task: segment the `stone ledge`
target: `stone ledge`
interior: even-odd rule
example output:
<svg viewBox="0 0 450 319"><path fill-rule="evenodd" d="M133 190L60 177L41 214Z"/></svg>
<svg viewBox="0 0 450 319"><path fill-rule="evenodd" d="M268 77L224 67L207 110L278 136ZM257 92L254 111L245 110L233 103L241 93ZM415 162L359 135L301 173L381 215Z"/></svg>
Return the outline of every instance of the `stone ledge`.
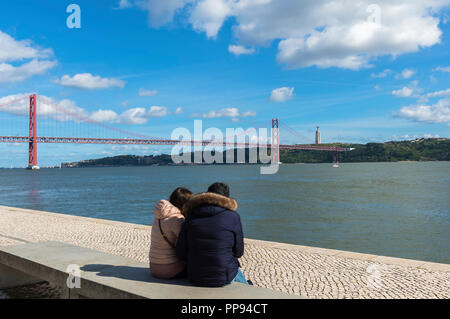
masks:
<svg viewBox="0 0 450 319"><path fill-rule="evenodd" d="M303 297L291 295L265 288L235 283L223 287L211 288L193 286L185 279L161 280L151 276L147 263L139 263L130 259L60 242L48 241L47 242L31 243L5 247L0 248L0 278L5 279L5 287L13 287L13 280L19 285L26 282L43 280L64 288L70 274L69 265L78 265L80 272L80 288L65 289L64 298L74 298L78 297L116 299L142 298L159 299L257 299L297 299ZM10 273L19 274L12 277Z"/></svg>

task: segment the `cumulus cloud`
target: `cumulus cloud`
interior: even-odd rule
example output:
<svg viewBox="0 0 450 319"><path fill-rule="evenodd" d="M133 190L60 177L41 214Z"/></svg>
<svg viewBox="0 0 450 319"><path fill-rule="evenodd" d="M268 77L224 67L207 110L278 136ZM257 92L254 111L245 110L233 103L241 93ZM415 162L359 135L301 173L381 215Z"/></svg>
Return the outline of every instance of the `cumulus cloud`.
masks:
<svg viewBox="0 0 450 319"><path fill-rule="evenodd" d="M412 81L409 86L406 86L401 89L392 91L392 94L398 97L418 97L420 92L424 91L422 89L418 87L418 83L420 83L416 80L414 81Z"/></svg>
<svg viewBox="0 0 450 319"><path fill-rule="evenodd" d="M215 38L217 35L225 20L232 14L233 7L232 1L226 0L203 0L197 2L192 11L189 20L195 30L205 32L208 38Z"/></svg>
<svg viewBox="0 0 450 319"><path fill-rule="evenodd" d="M256 113L252 111L248 111L241 113L240 113L239 109L234 107L235 108L224 108L220 110L216 111L214 110L207 113L199 114L192 114L191 117L213 118L217 118L224 117L230 118L234 121L238 121L240 119L238 118L247 117L252 117L256 116Z"/></svg>
<svg viewBox="0 0 450 319"><path fill-rule="evenodd" d="M392 91L392 94L398 97L408 97L412 96L413 92L414 92L413 88L408 87L404 87L401 89Z"/></svg>
<svg viewBox="0 0 450 319"><path fill-rule="evenodd" d="M283 102L292 99L292 98L294 94L294 88L285 87L282 87L272 90L269 100L273 102Z"/></svg>
<svg viewBox="0 0 450 319"><path fill-rule="evenodd" d="M147 90L142 88L138 90L140 91L138 92L139 96L143 97L150 96L155 96L159 93L158 92L157 90Z"/></svg>
<svg viewBox="0 0 450 319"><path fill-rule="evenodd" d="M42 61L38 60L33 60L31 61L20 65L16 67L10 64L4 63L0 63L0 83L13 82L20 82L25 80L35 75L39 75L43 74L50 69L56 66L56 62L46 60Z"/></svg>
<svg viewBox="0 0 450 319"><path fill-rule="evenodd" d="M65 75L61 77L62 78L55 81L55 82L63 86L68 87L90 90L105 89L112 87L118 87L122 88L125 86L125 82L121 80L113 78L103 78L99 76L95 76L90 73L81 73L73 76Z"/></svg>
<svg viewBox="0 0 450 319"><path fill-rule="evenodd" d="M161 1L145 0L140 7L149 12L151 25L157 27L172 22L177 12L183 13L194 30L205 33L208 38L216 38L225 21L233 19L233 31L237 46L268 46L274 41L279 41L277 60L289 68L316 66L321 68L336 67L356 70L372 66L372 61L383 55L397 56L405 53L416 52L422 48L433 46L441 41L442 32L439 27L440 19L436 13L450 4L449 0L414 0L383 1L363 0L359 1L345 0L340 1L314 0L293 1L289 0L173 0Z"/></svg>
<svg viewBox="0 0 450 319"><path fill-rule="evenodd" d="M74 101L66 99L58 101L50 97L39 95L38 100L37 115L49 117L59 121L68 121L70 117L66 114L77 114L86 117L90 114L86 110L76 105ZM29 116L29 97L32 93L25 93L23 94L16 94L0 98L0 104L6 105L1 107L0 108L0 112L5 112L16 115ZM20 100L11 104L7 104L15 100ZM66 113L62 112L63 109Z"/></svg>
<svg viewBox="0 0 450 319"><path fill-rule="evenodd" d="M133 5L131 1L129 0L120 0L118 5L117 9L125 9L133 7Z"/></svg>
<svg viewBox="0 0 450 319"><path fill-rule="evenodd" d="M376 78L384 78L388 76L388 75L392 73L392 70L388 69L386 69L381 72L377 73L373 73L372 72L371 77Z"/></svg>
<svg viewBox="0 0 450 319"><path fill-rule="evenodd" d="M450 73L450 66L446 66L448 67L438 67L433 69L433 71L439 71L443 72Z"/></svg>
<svg viewBox="0 0 450 319"><path fill-rule="evenodd" d="M124 124L144 124L151 118L159 117L163 117L167 115L167 108L162 106L152 106L148 109L140 107L130 109L124 112L118 117L117 122Z"/></svg>
<svg viewBox="0 0 450 319"><path fill-rule="evenodd" d="M450 99L443 99L432 105L418 105L408 106L402 107L396 115L399 117L407 119L418 122L435 123L450 123Z"/></svg>
<svg viewBox="0 0 450 319"><path fill-rule="evenodd" d="M238 108L225 108L218 111L211 111L202 115L203 118L212 118L225 117L229 117L231 118L239 116L239 112Z"/></svg>
<svg viewBox="0 0 450 319"><path fill-rule="evenodd" d="M427 92L426 97L431 97L429 98L436 97L450 96L450 89L446 89L446 90L437 91L428 93Z"/></svg>
<svg viewBox="0 0 450 319"><path fill-rule="evenodd" d="M239 45L229 45L228 50L231 53L238 56L240 55L251 54L255 52L255 49L251 48L247 48L243 46Z"/></svg>
<svg viewBox="0 0 450 319"><path fill-rule="evenodd" d="M411 69L405 69L396 77L399 78L408 79L412 77L416 72L415 70Z"/></svg>
<svg viewBox="0 0 450 319"><path fill-rule="evenodd" d="M148 11L148 18L149 24L153 27L158 28L172 21L176 12L181 9L187 4L194 2L194 0L166 0L162 1L148 0L143 0L139 1L136 1L135 6L143 10Z"/></svg>
<svg viewBox="0 0 450 319"><path fill-rule="evenodd" d="M177 109L176 107L175 114L178 114L176 115L183 113L182 107L178 107Z"/></svg>
<svg viewBox="0 0 450 319"><path fill-rule="evenodd" d="M118 116L118 115L115 111L109 110L99 110L95 112L89 117L94 121L97 122L113 122L117 120Z"/></svg>
<svg viewBox="0 0 450 319"><path fill-rule="evenodd" d="M26 40L18 41L13 38L4 32L0 31L0 62L5 62L20 61L26 59L45 59L53 57L53 51L50 49L43 49L32 46L32 42L30 40Z"/></svg>
<svg viewBox="0 0 450 319"><path fill-rule="evenodd" d="M106 110L102 109L91 112L77 105L74 101L66 99L58 100L42 95L38 95L37 116L43 116L63 122L70 121L89 121L103 123L136 124L145 124L151 118L163 117L167 115L168 111L167 107L161 106L152 106L147 109L142 107L132 108L127 110L120 114L112 110ZM29 99L30 93L12 95L0 98L0 112L5 112L16 115L28 116L29 112Z"/></svg>
<svg viewBox="0 0 450 319"><path fill-rule="evenodd" d="M50 69L56 66L57 62L53 60L53 51L50 49L46 49L35 47L30 40L26 40L18 41L0 30L0 83L15 82L21 82L35 75L39 75L44 73Z"/></svg>

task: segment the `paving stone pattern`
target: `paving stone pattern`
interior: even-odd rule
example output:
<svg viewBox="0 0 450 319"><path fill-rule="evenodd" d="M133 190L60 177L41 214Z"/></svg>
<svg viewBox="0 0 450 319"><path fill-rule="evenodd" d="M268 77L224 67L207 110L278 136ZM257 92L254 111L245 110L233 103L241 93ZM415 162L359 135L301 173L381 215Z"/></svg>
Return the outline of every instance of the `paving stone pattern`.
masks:
<svg viewBox="0 0 450 319"><path fill-rule="evenodd" d="M258 286L312 298L450 298L450 269L445 265L413 261L403 264L402 260L394 262L381 262L373 259L381 258L373 255L355 254L333 250L268 242L245 239L245 254L240 260L245 276ZM134 259L141 262L147 262L151 235L151 227L147 226L42 212L0 206L0 246L51 240L65 242ZM46 283L0 291L0 298L57 298L59 293L58 288Z"/></svg>

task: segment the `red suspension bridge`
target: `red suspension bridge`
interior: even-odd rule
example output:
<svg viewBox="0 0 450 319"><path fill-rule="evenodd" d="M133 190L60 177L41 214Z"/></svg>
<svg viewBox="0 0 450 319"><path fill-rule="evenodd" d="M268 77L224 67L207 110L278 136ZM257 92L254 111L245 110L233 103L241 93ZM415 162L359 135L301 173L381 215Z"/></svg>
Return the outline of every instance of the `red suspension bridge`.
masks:
<svg viewBox="0 0 450 319"><path fill-rule="evenodd" d="M35 93L29 96L23 96L0 103L0 111L18 115L24 115L23 103L29 100L29 108L27 112L29 117L28 136L0 133L0 143L28 143L29 155L28 168L37 167L37 143L67 143L84 144L161 145L215 146L240 148L263 147L272 148L272 162L280 162L280 149L327 151L336 152L336 160L340 152L346 152L352 149L336 146L295 144L291 145L279 144L279 136L280 120L272 119L271 144L244 142L227 141L209 140L178 140L153 137L127 131L102 123L85 114L71 104L57 103L43 96L38 96L44 107L38 113L38 97ZM49 136L47 128L46 136L37 136L37 120L38 116L48 123L52 119L62 125L67 131L61 135L75 134L81 134L82 130L78 128L83 124L90 124L91 128L83 131L84 134L93 135L99 135L108 130L127 137L87 137L57 136L60 128L58 125L54 126L54 136ZM297 136L303 137L290 127L286 125L287 129ZM92 129L93 126L101 129ZM8 105L11 109L5 109Z"/></svg>

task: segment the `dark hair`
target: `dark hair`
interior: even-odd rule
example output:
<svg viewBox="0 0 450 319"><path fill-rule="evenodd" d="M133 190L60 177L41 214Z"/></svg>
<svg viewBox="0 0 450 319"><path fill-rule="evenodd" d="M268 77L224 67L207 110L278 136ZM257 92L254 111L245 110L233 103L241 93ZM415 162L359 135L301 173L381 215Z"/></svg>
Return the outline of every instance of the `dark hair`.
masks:
<svg viewBox="0 0 450 319"><path fill-rule="evenodd" d="M215 182L217 183L214 183L208 187L208 192L214 193L228 197L230 196L230 190L228 185L220 182Z"/></svg>
<svg viewBox="0 0 450 319"><path fill-rule="evenodd" d="M182 210L184 203L187 202L192 195L193 194L191 191L187 189L182 187L178 187L171 194L169 199L170 203L179 209Z"/></svg>

